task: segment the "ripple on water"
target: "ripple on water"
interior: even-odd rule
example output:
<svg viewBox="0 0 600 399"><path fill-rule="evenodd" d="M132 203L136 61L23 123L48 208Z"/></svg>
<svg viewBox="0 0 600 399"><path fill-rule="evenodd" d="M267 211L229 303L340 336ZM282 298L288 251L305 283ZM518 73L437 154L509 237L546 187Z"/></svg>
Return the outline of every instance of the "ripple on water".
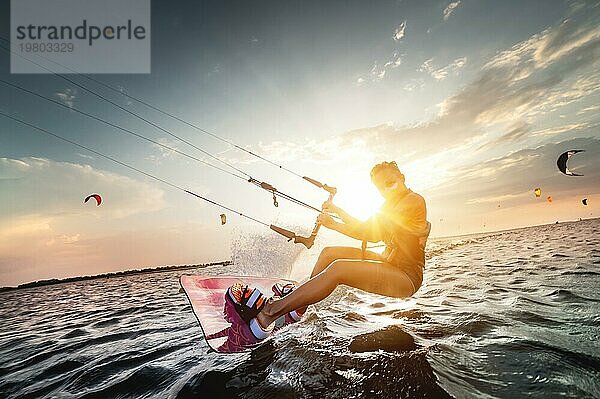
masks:
<svg viewBox="0 0 600 399"><path fill-rule="evenodd" d="M511 319L523 322L530 326L533 325L548 328L558 328L564 325L562 322L550 319L534 312L520 310L522 311L509 311L507 315L511 317Z"/></svg>
<svg viewBox="0 0 600 399"><path fill-rule="evenodd" d="M0 391L5 398L42 397L291 397L354 398L371 397L504 397L600 397L600 366L598 298L600 251L596 237L600 220L535 227L494 234L441 240L428 254L424 285L410 301L391 300L344 288L317 306L310 307L303 321L280 331L276 337L248 354L225 356L210 353L185 297L177 293L179 272L157 273L0 293L1 299L12 307L2 310L0 334ZM222 267L197 271L204 274L223 274ZM276 270L282 259L264 270ZM286 252L278 247L276 257Z"/></svg>
<svg viewBox="0 0 600 399"><path fill-rule="evenodd" d="M341 317L345 320L348 321L352 321L363 322L368 320L364 315L354 312L347 312Z"/></svg>
<svg viewBox="0 0 600 399"><path fill-rule="evenodd" d="M78 328L76 328L61 336L60 339L68 339L80 337L87 335L89 335L89 332L84 329Z"/></svg>
<svg viewBox="0 0 600 399"><path fill-rule="evenodd" d="M570 303L575 302L584 302L586 301L597 302L596 300L578 295L567 289L557 289L547 294L546 296L551 298L555 301L560 302L566 302Z"/></svg>
<svg viewBox="0 0 600 399"><path fill-rule="evenodd" d="M111 318L104 320L102 320L92 324L91 326L97 328L101 328L110 327L116 325L120 323L120 318L118 317L111 317Z"/></svg>
<svg viewBox="0 0 600 399"><path fill-rule="evenodd" d="M425 312L420 310L414 309L409 309L411 310L394 311L391 314L393 318L419 319L421 319L429 317L429 315Z"/></svg>

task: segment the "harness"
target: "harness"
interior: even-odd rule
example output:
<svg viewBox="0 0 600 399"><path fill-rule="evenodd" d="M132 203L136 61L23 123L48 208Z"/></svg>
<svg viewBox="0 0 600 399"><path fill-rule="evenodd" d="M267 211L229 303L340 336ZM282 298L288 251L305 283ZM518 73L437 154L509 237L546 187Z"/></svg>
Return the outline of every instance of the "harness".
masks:
<svg viewBox="0 0 600 399"><path fill-rule="evenodd" d="M392 232L389 238L383 240L388 250L389 248L389 253L385 260L390 264L394 264L394 258L396 258L401 247L412 246L412 245L405 242L408 240L415 240L414 246L419 249L424 253L425 242L430 232L431 228L430 222L427 222L427 228L425 232L421 233L414 233L406 231L400 238L396 232ZM363 240L361 244L361 255L363 261L366 257L367 241ZM412 190L408 190L396 200L394 207L408 195ZM404 254L409 258L411 258L410 254ZM416 258L415 261L419 261Z"/></svg>

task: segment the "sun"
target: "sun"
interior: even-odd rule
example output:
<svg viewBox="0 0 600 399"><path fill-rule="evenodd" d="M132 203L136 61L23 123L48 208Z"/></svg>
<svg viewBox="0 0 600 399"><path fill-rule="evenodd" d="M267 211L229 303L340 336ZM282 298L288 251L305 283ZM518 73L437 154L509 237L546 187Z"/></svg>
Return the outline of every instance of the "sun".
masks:
<svg viewBox="0 0 600 399"><path fill-rule="evenodd" d="M343 189L339 191L335 198L334 203L346 211L351 215L361 220L365 220L375 214L383 203L383 199L373 184L368 180L364 181L353 181L346 184L342 185Z"/></svg>

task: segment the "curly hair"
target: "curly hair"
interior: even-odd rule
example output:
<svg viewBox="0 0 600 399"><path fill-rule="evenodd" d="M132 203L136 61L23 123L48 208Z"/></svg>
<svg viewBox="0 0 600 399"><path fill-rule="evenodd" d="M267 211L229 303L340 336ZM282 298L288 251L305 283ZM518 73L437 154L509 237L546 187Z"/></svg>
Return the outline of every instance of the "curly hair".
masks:
<svg viewBox="0 0 600 399"><path fill-rule="evenodd" d="M400 175L403 182L404 182L405 178L401 171L399 169L395 161L394 161L389 162L385 161L378 164L377 164L372 168L370 174L372 180L376 174L385 169L390 169L395 171Z"/></svg>

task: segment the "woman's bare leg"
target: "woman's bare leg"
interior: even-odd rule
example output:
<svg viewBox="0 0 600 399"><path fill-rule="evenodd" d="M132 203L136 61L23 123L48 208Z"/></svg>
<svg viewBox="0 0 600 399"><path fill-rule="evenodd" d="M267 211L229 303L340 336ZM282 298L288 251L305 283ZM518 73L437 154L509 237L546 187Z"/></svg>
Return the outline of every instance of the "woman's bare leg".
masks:
<svg viewBox="0 0 600 399"><path fill-rule="evenodd" d="M334 261L340 259L352 259L361 260L363 257L362 249L353 247L333 246L335 247L326 247L322 250L310 276L312 278L322 271ZM365 259L372 260L381 260L381 256L378 254L367 250L364 254Z"/></svg>
<svg viewBox="0 0 600 399"><path fill-rule="evenodd" d="M322 250L312 271L310 278L312 278L320 273L333 262L340 259L357 260L362 260L364 258L368 260L381 260L381 255L371 251L365 251L363 255L362 249L354 247L336 246L331 247L326 247ZM298 310L301 314L306 311L307 305L293 310Z"/></svg>
<svg viewBox="0 0 600 399"><path fill-rule="evenodd" d="M268 302L256 318L262 326L267 327L280 316L290 311L310 305L320 301L330 295L339 284L343 284L369 292L392 297L407 297L413 294L413 284L406 274L396 267L380 261L342 259L334 261L324 270L300 286L283 298Z"/></svg>

